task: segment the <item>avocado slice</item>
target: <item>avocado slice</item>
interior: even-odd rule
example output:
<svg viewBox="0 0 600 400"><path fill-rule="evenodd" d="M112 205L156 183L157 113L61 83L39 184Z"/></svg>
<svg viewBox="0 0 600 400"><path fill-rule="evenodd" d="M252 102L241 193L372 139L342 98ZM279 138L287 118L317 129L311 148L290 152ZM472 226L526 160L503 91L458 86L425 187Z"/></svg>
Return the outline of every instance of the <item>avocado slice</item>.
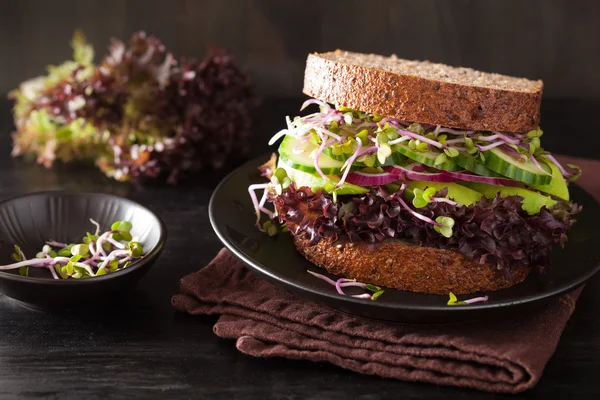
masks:
<svg viewBox="0 0 600 400"><path fill-rule="evenodd" d="M295 169L286 164L285 162L279 161L277 167L285 169L289 178L294 182L297 187L308 186L315 192L319 188L326 191L325 186L336 185L339 181L340 177L333 175L328 176L329 180L323 178L317 174L313 174ZM367 188L348 183L345 183L335 190L338 195L355 195L367 193L370 190Z"/></svg>
<svg viewBox="0 0 600 400"><path fill-rule="evenodd" d="M468 206L469 205L477 203L483 195L477 191L459 184L455 183L425 182L427 181L411 181L407 183L407 187L411 190L417 188L423 190L428 187L435 188L436 190L440 190L444 188L448 188L448 198L453 200L460 204Z"/></svg>
<svg viewBox="0 0 600 400"><path fill-rule="evenodd" d="M523 197L522 209L531 215L539 214L541 207L545 206L549 209L558 203L551 198L525 188L502 186L479 183L465 182L464 185L483 194L486 198L494 198L498 192L502 198L513 195L517 195Z"/></svg>
<svg viewBox="0 0 600 400"><path fill-rule="evenodd" d="M532 185L532 187L540 191L548 194L553 195L564 200L569 201L570 198L568 189L567 182L564 178L560 170L554 163L549 160L544 158L543 161L550 167L552 175L552 179L548 184L540 185Z"/></svg>

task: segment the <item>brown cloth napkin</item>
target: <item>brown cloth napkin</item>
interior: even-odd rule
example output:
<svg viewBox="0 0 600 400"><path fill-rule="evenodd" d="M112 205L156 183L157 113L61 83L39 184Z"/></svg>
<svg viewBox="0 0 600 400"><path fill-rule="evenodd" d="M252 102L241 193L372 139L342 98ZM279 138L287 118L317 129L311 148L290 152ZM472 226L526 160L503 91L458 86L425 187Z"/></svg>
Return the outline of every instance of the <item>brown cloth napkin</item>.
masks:
<svg viewBox="0 0 600 400"><path fill-rule="evenodd" d="M540 312L519 314L499 321L433 325L394 324L348 315L297 297L253 275L227 250L223 249L209 265L198 272L188 275L181 280L180 294L173 296L172 303L176 309L195 315L219 313L220 317L213 330L219 337L236 339L236 346L241 352L258 357L280 357L324 361L361 373L412 381L420 381L474 388L487 391L516 393L534 386L541 376L544 366L554 351L566 322L575 308L575 302L581 290L556 299Z"/></svg>
<svg viewBox="0 0 600 400"><path fill-rule="evenodd" d="M348 315L298 297L254 276L228 251L223 249L207 267L182 279L179 294L172 298L173 306L178 310L195 315L221 314L213 330L219 337L236 339L236 347L243 353L258 357L281 357L326 362L361 373L405 380L473 388L486 391L516 393L533 387L538 381L548 360L553 354L565 325L573 311L582 289L552 300L542 309L521 313L495 321L475 321L457 324L428 325L394 324ZM597 170L600 162L570 159L589 171ZM580 181L591 193L600 194L600 185L588 179Z"/></svg>

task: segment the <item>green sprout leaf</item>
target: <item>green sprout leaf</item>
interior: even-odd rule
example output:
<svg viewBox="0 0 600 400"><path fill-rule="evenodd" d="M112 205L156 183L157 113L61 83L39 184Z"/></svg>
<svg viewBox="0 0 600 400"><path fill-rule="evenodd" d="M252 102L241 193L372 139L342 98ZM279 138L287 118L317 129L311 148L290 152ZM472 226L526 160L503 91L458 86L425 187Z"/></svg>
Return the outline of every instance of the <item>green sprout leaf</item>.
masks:
<svg viewBox="0 0 600 400"><path fill-rule="evenodd" d="M277 181L281 182L288 176L286 170L283 168L278 168L274 171L273 176L274 176L279 180Z"/></svg>
<svg viewBox="0 0 600 400"><path fill-rule="evenodd" d="M363 164L368 167L374 167L376 163L377 159L377 155L373 154L369 154L371 155L366 155L358 161L365 163Z"/></svg>
<svg viewBox="0 0 600 400"><path fill-rule="evenodd" d="M135 257L139 257L143 255L143 247L141 243L137 242L131 242L128 244L128 248L132 251L132 255ZM276 225L272 223L273 224L270 225L275 227L276 231L278 230ZM266 222L270 222L272 221L268 221Z"/></svg>
<svg viewBox="0 0 600 400"><path fill-rule="evenodd" d="M436 194L436 188L428 188L424 190L417 188L413 190L414 197L412 203L415 208L422 208L431 202L431 198Z"/></svg>
<svg viewBox="0 0 600 400"><path fill-rule="evenodd" d="M64 266L61 267L60 265L56 264L54 266L55 270L59 276L63 279L67 279L68 277L67 273L66 275L66 270ZM63 270L64 268L64 272Z"/></svg>
<svg viewBox="0 0 600 400"><path fill-rule="evenodd" d="M19 246L15 245L14 246L14 252L15 253L11 254L11 258L15 261L19 262L24 260L23 253Z"/></svg>
<svg viewBox="0 0 600 400"><path fill-rule="evenodd" d="M476 150L474 143L472 139L468 137L465 137L465 147L468 153L472 154L473 150Z"/></svg>
<svg viewBox="0 0 600 400"><path fill-rule="evenodd" d="M388 127L390 128L385 129L384 133L386 134L389 140L394 140L398 138L399 136L396 128L392 127Z"/></svg>
<svg viewBox="0 0 600 400"><path fill-rule="evenodd" d="M264 231L270 236L272 237L277 235L278 233L278 229L276 224L272 223L271 219L266 221L264 222L263 227ZM134 242L132 243L136 243L138 242ZM132 251L133 253L133 248Z"/></svg>
<svg viewBox="0 0 600 400"><path fill-rule="evenodd" d="M423 142L421 142L417 140L416 150L420 152L428 152L429 150L429 146L427 143Z"/></svg>
<svg viewBox="0 0 600 400"><path fill-rule="evenodd" d="M120 232L121 240L126 241L131 241L132 239L132 234L131 236L130 232Z"/></svg>
<svg viewBox="0 0 600 400"><path fill-rule="evenodd" d="M447 303L448 306L461 305L466 305L467 303L463 301L458 301L457 297L451 291L449 294L449 299Z"/></svg>
<svg viewBox="0 0 600 400"><path fill-rule="evenodd" d="M96 272L96 276L100 276L108 274L107 273L107 269L105 268L101 268Z"/></svg>
<svg viewBox="0 0 600 400"><path fill-rule="evenodd" d="M372 292L377 292L381 290L381 287L371 284L367 284L366 287L366 289Z"/></svg>
<svg viewBox="0 0 600 400"><path fill-rule="evenodd" d="M380 163L380 164L384 164L386 160L392 153L391 147L386 143L387 144L382 144L379 148L377 152L377 158Z"/></svg>
<svg viewBox="0 0 600 400"><path fill-rule="evenodd" d="M421 124L417 123L413 123L405 129L409 131L421 135L425 134L425 130Z"/></svg>
<svg viewBox="0 0 600 400"><path fill-rule="evenodd" d="M385 131L381 131L383 132L378 133L376 137L377 144L382 145L382 144L386 144L389 140L389 138Z"/></svg>
<svg viewBox="0 0 600 400"><path fill-rule="evenodd" d="M119 260L117 259L115 259L110 261L109 266L110 272L114 272L118 269L119 265Z"/></svg>
<svg viewBox="0 0 600 400"><path fill-rule="evenodd" d="M444 152L447 156L452 158L457 156L459 155L459 151L455 148L453 147L449 147L444 149Z"/></svg>
<svg viewBox="0 0 600 400"><path fill-rule="evenodd" d="M532 139L541 137L543 134L543 132L539 127L534 130L528 132L527 134L528 138Z"/></svg>
<svg viewBox="0 0 600 400"><path fill-rule="evenodd" d="M454 225L454 221L451 217L439 216L435 220L439 225L434 226L435 231L436 231L446 238L450 238L451 237L453 233L452 229Z"/></svg>
<svg viewBox="0 0 600 400"><path fill-rule="evenodd" d="M132 225L131 222L127 221L115 221L111 226L111 230L119 232L119 233L128 232L132 229Z"/></svg>
<svg viewBox="0 0 600 400"><path fill-rule="evenodd" d="M376 300L384 293L384 290L380 290L376 292L372 295L371 300L375 301Z"/></svg>
<svg viewBox="0 0 600 400"><path fill-rule="evenodd" d="M368 130L364 129L363 130L359 132L356 136L357 139L361 140L363 146L366 146L364 145L368 144Z"/></svg>
<svg viewBox="0 0 600 400"><path fill-rule="evenodd" d="M72 256L71 251L71 250L67 248L63 248L58 251L57 255L63 257L68 257Z"/></svg>
<svg viewBox="0 0 600 400"><path fill-rule="evenodd" d="M442 164L447 161L447 155L444 153L440 153L434 160L434 165L438 165Z"/></svg>
<svg viewBox="0 0 600 400"><path fill-rule="evenodd" d="M29 276L29 267L20 267L19 270L19 275L22 276Z"/></svg>
<svg viewBox="0 0 600 400"><path fill-rule="evenodd" d="M572 164L567 164L567 168L568 167L576 171L573 175L569 177L568 181L571 182L575 181L576 180L581 176L582 172L581 168L579 166Z"/></svg>
<svg viewBox="0 0 600 400"><path fill-rule="evenodd" d="M339 156L343 154L344 152L341 144L336 144L332 146L331 145L331 150L334 155Z"/></svg>
<svg viewBox="0 0 600 400"><path fill-rule="evenodd" d="M85 256L89 255L89 247L87 244L83 243L84 244L78 244L72 247L70 253L74 256Z"/></svg>
<svg viewBox="0 0 600 400"><path fill-rule="evenodd" d="M89 232L86 232L86 236L87 237L83 238L83 242L86 244L97 241L98 237L99 236L94 235Z"/></svg>

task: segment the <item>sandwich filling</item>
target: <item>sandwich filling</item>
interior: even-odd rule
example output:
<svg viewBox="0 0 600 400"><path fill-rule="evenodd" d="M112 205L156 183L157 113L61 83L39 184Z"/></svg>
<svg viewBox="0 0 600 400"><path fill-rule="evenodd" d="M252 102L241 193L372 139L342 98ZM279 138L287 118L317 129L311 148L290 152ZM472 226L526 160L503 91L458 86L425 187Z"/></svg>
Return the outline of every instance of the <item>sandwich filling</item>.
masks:
<svg viewBox="0 0 600 400"><path fill-rule="evenodd" d="M541 147L542 130L538 128L524 133L461 130L388 118L343 107L333 107L316 99L310 99L301 106L319 105L319 112L287 120L287 127L272 137L270 145L283 137L278 156L260 168L270 182L262 185L252 185L249 189L259 220L262 212L271 218L259 227L275 235L282 225L294 235L301 235L315 245L323 237L339 238L343 236L352 241L379 242L388 239L398 239L421 245L458 251L469 259L498 266L508 277L514 267L535 266L542 271L549 266L549 252L554 244L565 245L568 231L581 207L569 201L568 182L579 177L580 169L573 165L562 166L553 156ZM255 189L265 189L259 202ZM272 202L273 210L265 206Z"/></svg>

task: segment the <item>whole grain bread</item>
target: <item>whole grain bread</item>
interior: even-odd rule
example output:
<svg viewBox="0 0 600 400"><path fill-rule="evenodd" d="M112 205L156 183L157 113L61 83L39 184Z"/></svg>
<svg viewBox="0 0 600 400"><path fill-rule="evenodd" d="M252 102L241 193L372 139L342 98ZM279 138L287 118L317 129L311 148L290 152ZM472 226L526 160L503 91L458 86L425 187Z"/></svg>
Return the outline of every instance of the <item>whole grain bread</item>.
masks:
<svg viewBox="0 0 600 400"><path fill-rule="evenodd" d="M390 288L430 294L467 294L480 291L485 292L492 291L512 286L524 280L530 271L529 266L512 271L512 278L508 279L495 266L467 260L461 253L449 250L418 246L394 239L375 244L361 242L356 244L342 238L335 243L331 238L323 238L315 245L309 246L308 241L299 236L294 236L294 242L298 251L312 263L325 269L330 273L339 276Z"/></svg>
<svg viewBox="0 0 600 400"><path fill-rule="evenodd" d="M469 68L452 67L427 61L412 61L400 59L395 56L387 57L378 55L353 53L338 50L334 52L309 54L307 61L304 82L304 93L326 102L399 119L404 121L425 123L460 129L485 130L509 132L525 132L536 128L540 121L540 108L543 86L543 82L477 71Z"/></svg>

